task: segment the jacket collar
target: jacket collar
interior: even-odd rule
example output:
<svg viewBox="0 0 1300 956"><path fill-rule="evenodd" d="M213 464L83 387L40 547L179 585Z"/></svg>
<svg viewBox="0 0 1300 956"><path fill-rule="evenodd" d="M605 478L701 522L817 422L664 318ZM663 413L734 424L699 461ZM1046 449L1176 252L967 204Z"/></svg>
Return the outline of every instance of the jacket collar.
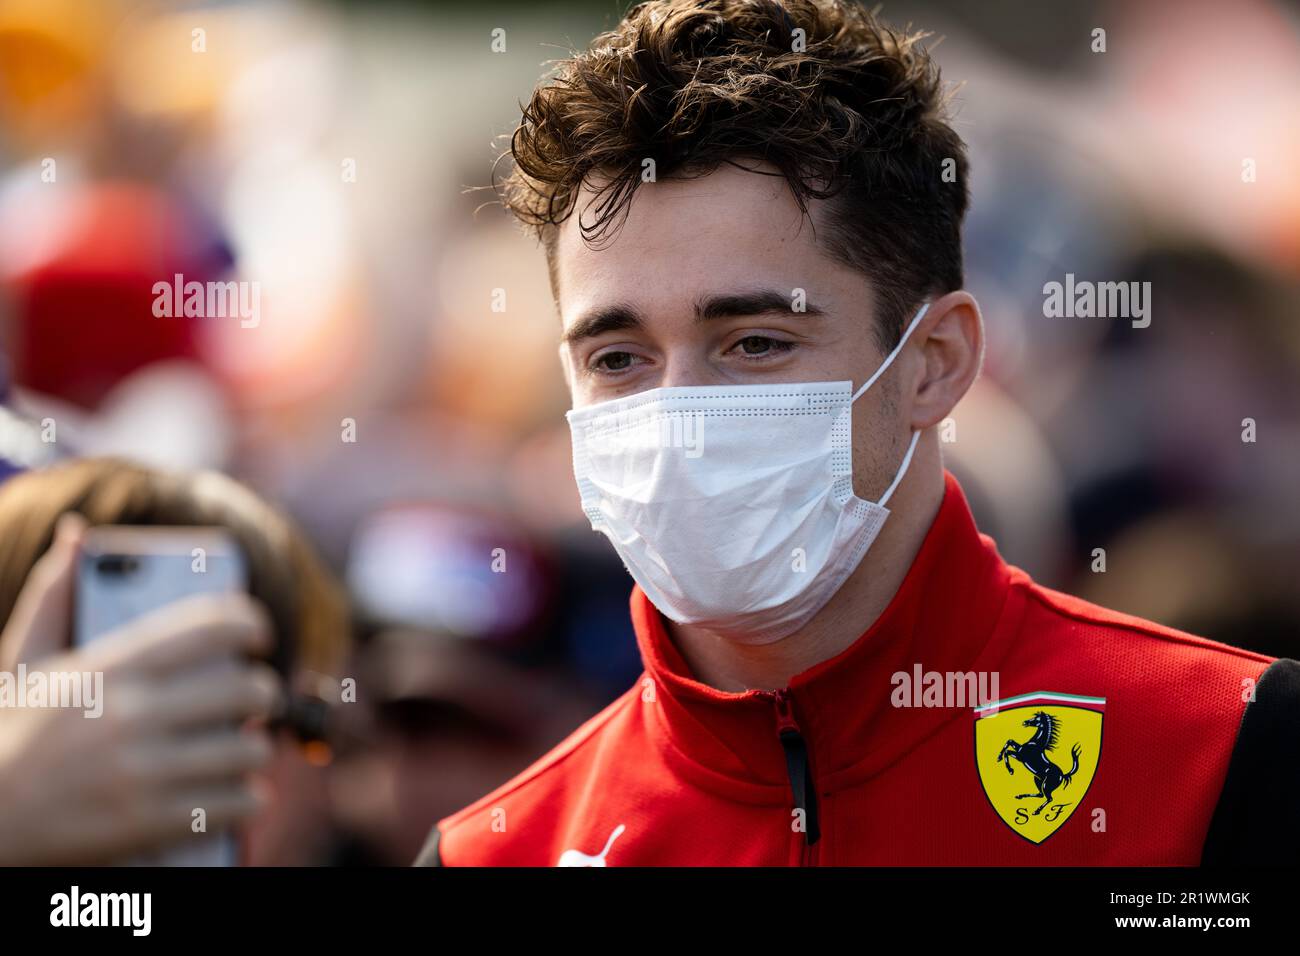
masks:
<svg viewBox="0 0 1300 956"><path fill-rule="evenodd" d="M821 786L847 785L882 770L950 720L973 717L972 708L901 708L891 704L898 672L913 677L918 666L925 672L994 672L1006 647L993 637L1006 606L1013 569L1002 561L992 540L978 532L964 494L953 475L945 471L945 492L941 506L900 588L879 618L845 651L794 676L786 690ZM641 698L652 703L675 752L669 756L698 781L717 789L748 793L754 799L782 798L787 786L785 757L778 735L778 699L772 691L723 692L696 680L667 632L662 618L638 585L630 596L634 629L653 695Z"/></svg>

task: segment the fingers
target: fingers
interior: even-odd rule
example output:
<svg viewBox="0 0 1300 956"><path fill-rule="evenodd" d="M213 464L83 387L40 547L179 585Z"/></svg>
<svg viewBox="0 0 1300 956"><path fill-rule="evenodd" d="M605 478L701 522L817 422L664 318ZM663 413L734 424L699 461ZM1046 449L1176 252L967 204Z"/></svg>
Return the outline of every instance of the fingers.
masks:
<svg viewBox="0 0 1300 956"><path fill-rule="evenodd" d="M265 807L266 795L246 781L234 784L191 787L183 792L156 797L139 808L129 848L134 853L142 847L183 847L188 840L210 840L222 832L247 820ZM195 832L195 823L202 819L203 831Z"/></svg>
<svg viewBox="0 0 1300 956"><path fill-rule="evenodd" d="M229 729L165 742L154 748L149 755L146 771L159 785L173 787L180 785L213 784L239 785L243 776L266 767L273 758L273 746L268 733Z"/></svg>
<svg viewBox="0 0 1300 956"><path fill-rule="evenodd" d="M64 650L71 633L71 613L77 561L87 522L79 515L69 511L60 517L51 547L35 564L19 595L0 644L0 670L13 672L19 663L30 663Z"/></svg>
<svg viewBox="0 0 1300 956"><path fill-rule="evenodd" d="M183 820L189 829L194 819L194 810L199 809L204 811L207 833L221 830L245 820L262 809L266 801L266 795L247 781L230 786L196 789L187 794L172 798L162 807L160 815L164 821Z"/></svg>
<svg viewBox="0 0 1300 956"><path fill-rule="evenodd" d="M95 643L95 649L107 681L110 672L130 671L142 676L165 677L174 672L191 668L215 659L251 655L263 656L270 653L273 641L271 624L267 613L257 601L242 593L199 595L182 599L141 617Z"/></svg>
<svg viewBox="0 0 1300 956"><path fill-rule="evenodd" d="M205 724L228 723L237 724L252 718L267 718L277 712L282 695L281 681L275 671L265 664L237 666L179 678L159 687L150 699L143 717L161 730L184 730Z"/></svg>

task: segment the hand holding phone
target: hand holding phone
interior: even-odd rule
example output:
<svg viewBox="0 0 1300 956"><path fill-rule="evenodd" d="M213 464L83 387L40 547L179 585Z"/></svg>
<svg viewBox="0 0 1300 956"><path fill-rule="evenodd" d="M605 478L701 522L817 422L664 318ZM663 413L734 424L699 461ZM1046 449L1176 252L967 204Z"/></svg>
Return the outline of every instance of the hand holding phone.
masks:
<svg viewBox="0 0 1300 956"><path fill-rule="evenodd" d="M267 665L251 659L269 654L273 639L269 618L260 604L239 591L194 594L124 621L112 630L95 630L89 610L80 648L59 652L57 635L73 632L73 603L84 551L105 549L85 547L84 521L68 519L62 523L54 545L29 576L0 639L0 666L13 670L20 662L33 670L102 672L104 704L101 717L87 720L79 710L49 708L12 711L0 729L0 862L31 865L104 863L139 857L140 852L190 842L193 808L205 808L210 832L217 833L249 818L260 803L250 785L249 774L267 767L273 753L269 735L246 728L249 718L265 719L279 707L282 692L277 674Z"/></svg>
<svg viewBox="0 0 1300 956"><path fill-rule="evenodd" d="M84 538L77 581L75 644L81 647L144 616L196 595L238 593L247 589L247 574L244 559L231 534L217 527L169 527L101 526L89 529ZM132 861L144 865L177 866L233 866L238 864L238 843L229 831L193 838L159 853ZM208 668L232 668L238 663L231 653L207 661Z"/></svg>

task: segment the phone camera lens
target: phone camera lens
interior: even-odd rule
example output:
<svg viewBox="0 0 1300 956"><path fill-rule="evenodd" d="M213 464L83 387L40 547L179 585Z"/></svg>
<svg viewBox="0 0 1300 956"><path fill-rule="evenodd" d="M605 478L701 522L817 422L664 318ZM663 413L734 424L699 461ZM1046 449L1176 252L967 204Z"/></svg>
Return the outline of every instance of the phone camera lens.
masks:
<svg viewBox="0 0 1300 956"><path fill-rule="evenodd" d="M115 555L104 555L97 560L96 569L101 575L122 576L130 574L138 569L139 563L135 557L128 555L117 554Z"/></svg>

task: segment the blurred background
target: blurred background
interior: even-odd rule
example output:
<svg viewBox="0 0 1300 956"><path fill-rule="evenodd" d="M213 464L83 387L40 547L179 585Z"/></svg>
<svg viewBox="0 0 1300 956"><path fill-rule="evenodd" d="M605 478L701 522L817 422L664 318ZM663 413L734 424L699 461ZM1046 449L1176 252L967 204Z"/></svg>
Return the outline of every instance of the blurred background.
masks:
<svg viewBox="0 0 1300 956"><path fill-rule="evenodd" d="M78 454L122 454L165 468L220 468L295 516L349 589L358 609L356 745L332 754L323 832L285 836L285 862L409 864L432 823L503 783L629 686L641 670L626 608L630 582L611 548L586 525L573 482L555 316L541 253L492 201L491 162L547 62L618 22L621 2L177 2L0 0L0 470L8 474ZM1005 557L1047 584L1115 608L1272 655L1300 655L1300 14L1273 1L982 2L887 2L885 19L932 30L946 80L960 83L956 128L972 149L973 207L966 231L968 286L982 303L989 336L985 375L957 411L946 458ZM1075 278L1152 282L1151 327L1123 320L1043 317L1043 284ZM188 280L244 280L260 287L259 321L155 316L153 284L181 273ZM1105 29L1106 53L1093 52L1095 28ZM1106 573L1093 571L1096 548L1106 549Z"/></svg>

